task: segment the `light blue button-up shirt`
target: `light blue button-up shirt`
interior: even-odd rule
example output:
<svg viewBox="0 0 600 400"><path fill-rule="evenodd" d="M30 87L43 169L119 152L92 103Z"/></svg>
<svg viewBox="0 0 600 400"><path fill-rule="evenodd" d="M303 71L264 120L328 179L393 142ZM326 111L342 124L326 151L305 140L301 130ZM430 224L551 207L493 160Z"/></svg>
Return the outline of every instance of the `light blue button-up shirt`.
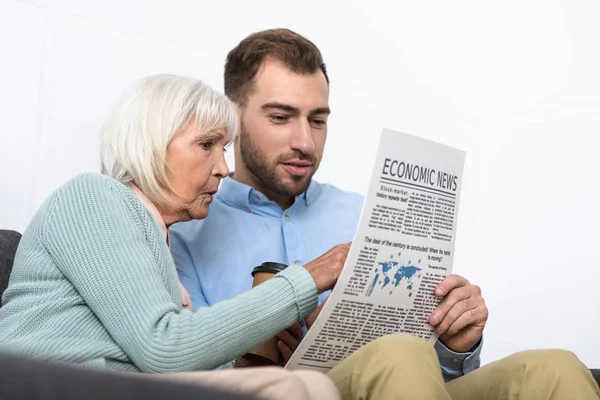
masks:
<svg viewBox="0 0 600 400"><path fill-rule="evenodd" d="M171 249L181 281L189 293L195 310L237 296L252 287L251 269L266 261L277 262L289 265L295 263L305 264L315 259L336 245L352 241L359 221L363 199L360 195L343 191L333 186L312 181L306 192L298 196L292 206L284 211L277 204L249 186L238 182L229 177L223 180L210 208L209 216L205 219L175 224L170 229L170 239ZM479 367L479 356L481 344L471 353L454 353L438 341L435 346L446 380L461 376ZM330 292L320 294L319 302L323 301Z"/></svg>

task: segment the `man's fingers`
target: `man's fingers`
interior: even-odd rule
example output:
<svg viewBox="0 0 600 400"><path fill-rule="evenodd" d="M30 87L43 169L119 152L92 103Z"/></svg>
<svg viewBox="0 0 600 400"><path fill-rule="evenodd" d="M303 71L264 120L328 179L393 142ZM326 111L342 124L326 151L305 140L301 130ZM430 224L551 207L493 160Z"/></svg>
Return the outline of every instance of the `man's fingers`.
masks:
<svg viewBox="0 0 600 400"><path fill-rule="evenodd" d="M441 282L437 285L434 294L439 297L442 297L446 295L456 288L469 284L468 280L462 276L453 274L448 276Z"/></svg>
<svg viewBox="0 0 600 400"><path fill-rule="evenodd" d="M429 317L429 321L432 325L437 326L446 319L447 315L454 306L458 303L470 297L471 293L468 287L464 286L453 290L443 299Z"/></svg>
<svg viewBox="0 0 600 400"><path fill-rule="evenodd" d="M303 335L303 331L301 326L299 322L297 322L291 326L288 330L288 331L294 339L299 342L302 339Z"/></svg>
<svg viewBox="0 0 600 400"><path fill-rule="evenodd" d="M193 310L191 299L188 292L187 291L180 281L179 285L182 298L182 304L183 308L187 308L191 310Z"/></svg>
<svg viewBox="0 0 600 400"><path fill-rule="evenodd" d="M472 300L474 299L467 298L456 303L447 313L441 322L436 326L435 331L439 336L447 332L449 328L455 324L455 322L462 318L463 315L468 314L477 307L477 303Z"/></svg>
<svg viewBox="0 0 600 400"><path fill-rule="evenodd" d="M285 365L292 355L295 350L296 350L303 335L303 331L301 326L299 322L296 322L286 330L280 331L277 335L278 340L277 345L280 352L282 356L282 365Z"/></svg>
<svg viewBox="0 0 600 400"><path fill-rule="evenodd" d="M291 350L291 352L294 352L298 346L299 340L298 340L291 335L287 330L283 330L285 331L281 331L277 334L277 338Z"/></svg>
<svg viewBox="0 0 600 400"><path fill-rule="evenodd" d="M329 299L329 295L317 308L317 309L310 314L305 318L305 323L308 331L309 330L310 330L312 326L315 322L320 313L327 302L328 298Z"/></svg>
<svg viewBox="0 0 600 400"><path fill-rule="evenodd" d="M455 335L468 326L474 325L478 322L487 319L487 311L485 307L479 306L464 313L451 324L448 328L445 333L451 336Z"/></svg>
<svg viewBox="0 0 600 400"><path fill-rule="evenodd" d="M293 352L284 342L280 340L280 341L277 342L277 346L280 352L282 357L282 361L281 364L282 366L286 364L292 356Z"/></svg>

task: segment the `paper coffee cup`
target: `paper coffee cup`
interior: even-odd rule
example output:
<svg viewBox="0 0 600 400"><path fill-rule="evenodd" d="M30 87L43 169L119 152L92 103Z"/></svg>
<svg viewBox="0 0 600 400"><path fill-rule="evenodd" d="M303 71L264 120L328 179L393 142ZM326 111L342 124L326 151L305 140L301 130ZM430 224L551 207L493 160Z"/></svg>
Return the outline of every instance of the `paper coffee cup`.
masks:
<svg viewBox="0 0 600 400"><path fill-rule="evenodd" d="M254 279L251 287L255 287L264 282L270 279L275 275L285 269L288 265L275 262L265 262L253 269L252 274ZM252 354L267 358L275 364L279 364L280 360L280 354L277 345L278 339L274 337L249 352Z"/></svg>

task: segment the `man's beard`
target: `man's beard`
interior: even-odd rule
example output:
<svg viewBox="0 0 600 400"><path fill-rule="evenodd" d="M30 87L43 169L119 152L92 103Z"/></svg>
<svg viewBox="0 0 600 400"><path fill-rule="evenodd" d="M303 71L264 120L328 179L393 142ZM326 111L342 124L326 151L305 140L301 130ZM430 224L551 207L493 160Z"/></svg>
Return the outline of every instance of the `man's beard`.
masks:
<svg viewBox="0 0 600 400"><path fill-rule="evenodd" d="M239 137L240 152L242 160L246 167L255 178L259 184L273 194L285 197L294 197L306 191L315 172L318 166L318 163L314 156L295 151L285 156L280 156L274 165L269 165L266 157L258 145L252 138L244 124L242 122ZM309 175L303 176L290 176L292 182L285 182L277 173L277 167L279 163L292 159L304 160L312 162L313 170Z"/></svg>

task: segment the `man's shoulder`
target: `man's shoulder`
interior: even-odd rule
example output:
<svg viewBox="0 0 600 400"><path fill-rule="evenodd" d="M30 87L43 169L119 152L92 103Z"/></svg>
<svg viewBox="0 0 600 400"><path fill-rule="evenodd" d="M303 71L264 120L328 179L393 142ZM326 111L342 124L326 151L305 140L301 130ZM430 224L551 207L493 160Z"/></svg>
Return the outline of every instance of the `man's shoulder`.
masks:
<svg viewBox="0 0 600 400"><path fill-rule="evenodd" d="M244 226L247 221L246 215L251 215L246 211L234 206L224 201L221 194L218 191L210 205L208 215L202 219L195 219L188 221L173 224L169 229L170 234L173 239L172 243L177 247L189 243L197 243L202 239L220 237L224 235L229 236L239 228Z"/></svg>
<svg viewBox="0 0 600 400"><path fill-rule="evenodd" d="M364 200L364 196L356 192L351 191L340 188L332 184L313 181L312 183L319 192L319 200L340 203L345 204L349 206L356 206L361 207Z"/></svg>
<svg viewBox="0 0 600 400"><path fill-rule="evenodd" d="M210 206L208 215L202 219L194 219L187 221L176 223L169 227L169 232L171 239L172 247L176 248L187 243L197 243L202 238L206 238L206 235L213 236L224 228L227 228L228 224L224 221L229 215L223 208L218 206L216 200ZM229 223L232 220L228 219Z"/></svg>
<svg viewBox="0 0 600 400"><path fill-rule="evenodd" d="M187 241L185 240L196 236L200 232L202 227L205 222L205 219L199 220L189 220L191 221L180 222L173 224L169 229L169 233L172 239L177 239L171 242L176 246L178 245L178 239L182 241Z"/></svg>

